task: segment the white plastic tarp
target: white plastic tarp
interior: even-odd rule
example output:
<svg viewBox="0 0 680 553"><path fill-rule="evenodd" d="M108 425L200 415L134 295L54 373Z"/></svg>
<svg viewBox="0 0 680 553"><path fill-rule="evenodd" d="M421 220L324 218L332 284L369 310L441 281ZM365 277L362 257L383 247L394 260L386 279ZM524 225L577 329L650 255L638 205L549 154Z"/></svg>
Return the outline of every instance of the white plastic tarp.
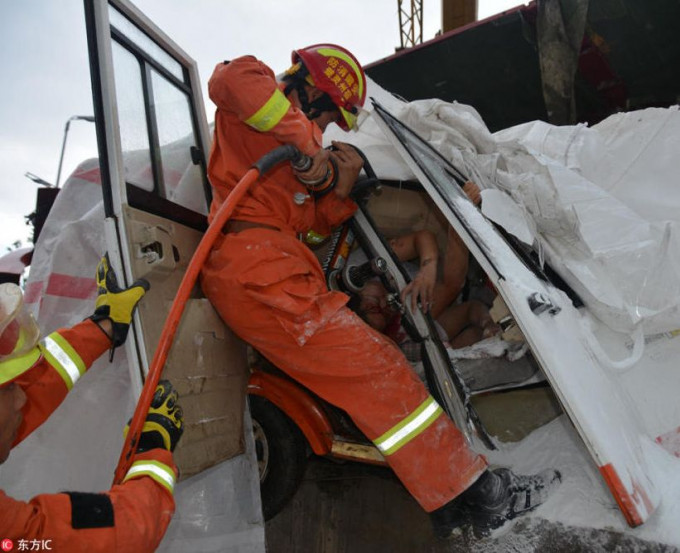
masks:
<svg viewBox="0 0 680 553"><path fill-rule="evenodd" d="M646 335L680 329L680 190L677 186L680 115L678 108L654 109L615 115L595 126L557 127L538 121L491 134L477 112L470 106L433 99L403 103L370 81L368 95L375 98L402 122L413 129L483 189L504 191L514 202L505 201L506 209L498 208L498 196L493 192L482 192L495 209L484 212L522 240L534 244L600 320L615 330L630 333L641 327ZM389 144L371 116L366 118L357 134L345 135L339 132L327 133L329 138L353 142L365 152L380 178L413 180L415 176Z"/></svg>

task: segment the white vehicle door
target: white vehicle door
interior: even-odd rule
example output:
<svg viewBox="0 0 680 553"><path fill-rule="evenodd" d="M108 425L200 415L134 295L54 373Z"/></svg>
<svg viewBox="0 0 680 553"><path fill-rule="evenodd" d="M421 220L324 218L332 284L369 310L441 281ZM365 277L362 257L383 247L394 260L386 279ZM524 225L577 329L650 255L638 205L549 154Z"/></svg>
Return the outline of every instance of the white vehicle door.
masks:
<svg viewBox="0 0 680 553"><path fill-rule="evenodd" d="M112 265L125 285L144 277L152 286L140 304L126 345L133 392L138 397L176 291L207 225L210 189L205 170L210 140L196 63L134 6L126 0L86 0L85 9L105 215L106 244ZM191 538L180 530L175 532L175 548L202 548L190 539L220 539L219 544L230 544L225 534L241 532L239 540L251 532L253 544L264 548L255 459L240 455L244 450L243 422L247 376L246 346L226 327L196 284L188 301L162 376L171 380L179 394L186 426L175 455L182 480L189 478L184 499L179 482L178 512L172 525L182 524L183 514L201 520L205 506L215 507L220 518L219 529ZM208 475L203 470L230 458L243 459L225 469L225 462ZM191 503L202 487L206 496L200 507ZM240 500L240 507L230 510L230 506Z"/></svg>
<svg viewBox="0 0 680 553"><path fill-rule="evenodd" d="M464 195L458 171L426 142L375 101L378 122L390 141L417 177L425 190L466 244L506 304L565 410L585 443L611 492L630 526L638 526L647 520L659 505L661 495L650 477L651 472L642 447L644 437L636 410L619 381L611 377L591 352L582 330L581 316L567 294L523 261L499 232Z"/></svg>

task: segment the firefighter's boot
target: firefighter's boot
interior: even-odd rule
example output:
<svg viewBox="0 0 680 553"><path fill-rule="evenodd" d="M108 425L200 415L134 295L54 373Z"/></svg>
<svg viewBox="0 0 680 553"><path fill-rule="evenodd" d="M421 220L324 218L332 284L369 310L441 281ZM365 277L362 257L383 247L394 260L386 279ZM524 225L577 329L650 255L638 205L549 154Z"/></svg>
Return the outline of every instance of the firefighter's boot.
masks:
<svg viewBox="0 0 680 553"><path fill-rule="evenodd" d="M554 489L561 483L561 475L559 471L549 469L534 475L527 476L515 474L507 468L502 468L492 471L487 471L469 488L461 496L476 538L487 537L493 532L499 529L515 518L533 510L545 502Z"/></svg>

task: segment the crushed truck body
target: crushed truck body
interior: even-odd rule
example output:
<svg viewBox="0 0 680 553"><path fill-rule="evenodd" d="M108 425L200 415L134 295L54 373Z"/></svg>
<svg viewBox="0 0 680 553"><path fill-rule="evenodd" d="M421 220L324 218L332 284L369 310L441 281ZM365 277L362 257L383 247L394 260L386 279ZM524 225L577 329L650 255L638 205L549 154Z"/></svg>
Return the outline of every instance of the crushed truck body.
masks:
<svg viewBox="0 0 680 553"><path fill-rule="evenodd" d="M677 214L674 189L675 155L680 113L676 107L614 115L596 126L554 127L538 121L491 134L472 107L435 100L401 102L376 86L373 91L376 104L395 116L398 133L390 135L373 112L355 139L378 173L395 182L420 181L486 269L510 309L569 418L595 461L595 466L611 492L610 505L618 505L623 515L615 523L608 508L595 515L590 506L574 500L584 482L567 478L553 500L540 511L546 517L552 505L559 520L585 526L612 527L676 545L680 542L672 521L677 515L677 438L680 416L673 395L678 376L675 366L679 317ZM482 185L482 215L471 209L453 183L457 173ZM552 460L546 442L536 460L570 473L572 460L561 466L558 457L566 451L558 445ZM521 259L528 246L535 249L535 262L529 256L513 267L512 256ZM646 203L639 202L640 175L653 175L645 179ZM544 432L544 428L526 442L525 463L537 452L526 445ZM408 125L433 148L418 146L419 140L402 125ZM537 310L529 300L538 292L543 305ZM551 442L561 432L554 428L542 436ZM502 228L511 239L499 239L493 228ZM435 151L453 164L449 169ZM522 444L512 453L522 458ZM503 253L508 243L515 254ZM468 351L453 354L463 360ZM553 270L561 280L546 276ZM501 463L503 455L491 453Z"/></svg>

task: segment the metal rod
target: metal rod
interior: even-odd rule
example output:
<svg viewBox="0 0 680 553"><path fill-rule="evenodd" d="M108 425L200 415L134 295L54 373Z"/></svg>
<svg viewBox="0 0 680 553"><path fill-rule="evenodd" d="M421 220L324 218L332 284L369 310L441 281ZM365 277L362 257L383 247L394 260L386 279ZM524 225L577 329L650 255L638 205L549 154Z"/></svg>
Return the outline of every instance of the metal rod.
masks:
<svg viewBox="0 0 680 553"><path fill-rule="evenodd" d="M88 116L74 115L69 118L66 123L65 126L64 134L61 151L57 174L55 187L59 189L60 178L67 139L67 137L71 121L78 120L83 120L91 122L95 122L95 118L92 116Z"/></svg>

